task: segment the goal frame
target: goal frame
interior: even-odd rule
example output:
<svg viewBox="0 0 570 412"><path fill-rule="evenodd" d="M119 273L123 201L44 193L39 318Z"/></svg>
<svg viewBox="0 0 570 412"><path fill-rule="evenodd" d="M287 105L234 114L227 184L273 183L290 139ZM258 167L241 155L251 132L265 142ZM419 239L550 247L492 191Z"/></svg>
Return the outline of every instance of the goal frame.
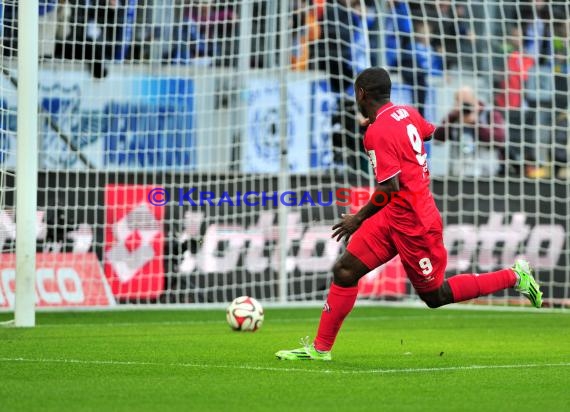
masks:
<svg viewBox="0 0 570 412"><path fill-rule="evenodd" d="M38 54L39 29L38 0L30 0L23 2L19 2L18 15L18 60L17 117L16 214L16 279L14 321L15 327L35 327L36 238L37 226L36 220L37 198L38 150L38 73L39 69Z"/></svg>

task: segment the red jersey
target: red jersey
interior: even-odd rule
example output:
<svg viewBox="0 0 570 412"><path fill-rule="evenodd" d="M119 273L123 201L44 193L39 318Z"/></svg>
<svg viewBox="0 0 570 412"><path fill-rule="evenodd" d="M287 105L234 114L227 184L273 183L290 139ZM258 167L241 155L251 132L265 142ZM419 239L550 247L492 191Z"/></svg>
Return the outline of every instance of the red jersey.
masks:
<svg viewBox="0 0 570 412"><path fill-rule="evenodd" d="M377 182L381 183L397 175L399 176L400 191L380 213L385 213L392 227L399 231L412 236L424 234L432 225L435 219L439 219L439 213L429 187L430 183L424 140L433 134L436 127L427 121L413 107L396 105L390 103L381 107L376 114L376 119L368 128L364 137L364 145L373 168Z"/></svg>

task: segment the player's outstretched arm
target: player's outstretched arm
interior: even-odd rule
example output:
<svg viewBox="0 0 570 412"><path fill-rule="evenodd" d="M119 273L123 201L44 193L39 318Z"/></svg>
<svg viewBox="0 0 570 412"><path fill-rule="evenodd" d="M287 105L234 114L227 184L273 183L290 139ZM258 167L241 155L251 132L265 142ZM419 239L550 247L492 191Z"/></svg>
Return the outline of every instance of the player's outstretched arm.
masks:
<svg viewBox="0 0 570 412"><path fill-rule="evenodd" d="M331 237L336 238L338 242L343 239L348 240L352 234L356 231L365 220L381 210L392 200L393 194L399 190L399 184L398 175L378 184L375 191L371 196L367 204L355 214L342 214L342 221L333 226L333 233Z"/></svg>

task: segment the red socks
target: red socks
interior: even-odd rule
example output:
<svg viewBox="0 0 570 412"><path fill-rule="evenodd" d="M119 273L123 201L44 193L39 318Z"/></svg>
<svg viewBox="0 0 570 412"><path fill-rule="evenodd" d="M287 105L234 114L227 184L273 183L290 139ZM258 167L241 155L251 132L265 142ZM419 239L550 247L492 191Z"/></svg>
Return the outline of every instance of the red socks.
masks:
<svg viewBox="0 0 570 412"><path fill-rule="evenodd" d="M358 286L345 288L332 283L329 292L321 317L317 334L314 343L315 348L320 351L330 351L333 345L337 335L344 320L354 306L358 292Z"/></svg>
<svg viewBox="0 0 570 412"><path fill-rule="evenodd" d="M447 281L452 291L455 303L468 300L509 288L514 286L517 280L517 277L512 269L505 269L494 272L479 274L461 274L450 277Z"/></svg>
<svg viewBox="0 0 570 412"><path fill-rule="evenodd" d="M358 286L345 288L332 283L329 292L321 317L316 337L314 341L314 347L320 351L330 351L343 322L354 306L358 292ZM512 269L504 269L494 272L479 274L462 274L451 277L447 280L453 294L454 302L459 302L490 294L514 286L518 278Z"/></svg>

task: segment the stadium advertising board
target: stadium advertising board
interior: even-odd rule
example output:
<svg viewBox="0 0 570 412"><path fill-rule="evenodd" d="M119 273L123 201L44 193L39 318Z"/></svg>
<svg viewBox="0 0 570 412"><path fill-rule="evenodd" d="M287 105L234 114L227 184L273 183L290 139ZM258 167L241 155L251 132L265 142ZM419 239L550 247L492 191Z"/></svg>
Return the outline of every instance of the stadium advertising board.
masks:
<svg viewBox="0 0 570 412"><path fill-rule="evenodd" d="M38 308L59 307L109 307L115 305L115 300L103 275L99 260L94 253L36 253L36 304ZM16 255L11 253L3 253L0 262L0 308L13 310L15 298L15 279Z"/></svg>
<svg viewBox="0 0 570 412"><path fill-rule="evenodd" d="M55 173L40 173L40 187L60 187L39 194L40 208L44 211L39 246L44 253L95 252L105 268L114 296L118 301L203 302L227 301L239 295L261 296L265 299L275 299L278 295L277 208L270 201L267 205L193 206L179 199L179 188L212 191L212 180L217 190L229 193L274 190L277 186L277 178L250 176L244 180L235 175L163 174L160 180L145 174L100 174L96 173L67 175ZM515 256L524 255L536 265L539 280L548 284L549 297L562 298L568 295L567 266L570 260L567 239L570 225L567 186L549 183L507 186L493 181L492 185L482 180L456 183L435 181L432 186L445 220L444 238L449 252L448 276L459 272L482 272L510 266ZM322 300L330 283L332 266L344 249L343 245L331 239L331 228L341 213L350 210L332 203L328 206L308 205L290 207L287 211L287 250L288 292L290 300ZM399 297L412 292L397 260L385 266L383 275L370 274L361 281L361 295L373 298L384 296ZM338 184L323 177L294 176L291 180L292 190L309 190L313 188L334 193ZM13 217L3 211L0 237L4 242L4 250L13 250ZM172 196L165 206L150 205L148 194L155 187L165 188ZM153 259L140 273L131 269L120 272L136 256ZM113 201L108 195L120 187L123 198L116 196ZM7 204L14 202L8 191ZM146 185L135 185L144 180Z"/></svg>
<svg viewBox="0 0 570 412"><path fill-rule="evenodd" d="M109 281L114 295L122 299L140 299L155 298L163 293L165 275L163 261L163 251L164 242L163 221L164 209L148 203L147 194L152 186L118 184L105 186L105 220L104 261L105 273Z"/></svg>

